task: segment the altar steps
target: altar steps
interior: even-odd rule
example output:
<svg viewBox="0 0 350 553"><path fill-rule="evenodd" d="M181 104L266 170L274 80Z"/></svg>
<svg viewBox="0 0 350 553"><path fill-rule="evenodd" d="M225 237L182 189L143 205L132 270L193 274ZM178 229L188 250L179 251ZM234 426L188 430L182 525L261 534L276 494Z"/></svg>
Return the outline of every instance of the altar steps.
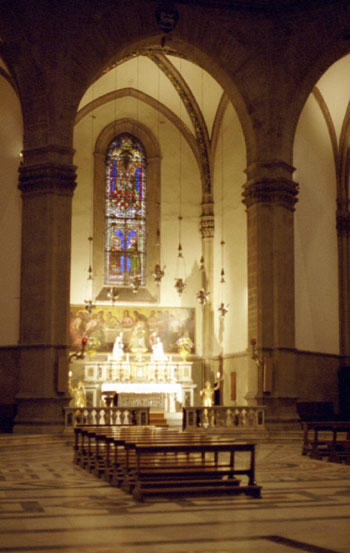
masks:
<svg viewBox="0 0 350 553"><path fill-rule="evenodd" d="M167 427L169 426L163 412L153 412L152 410L149 414L149 425L159 427Z"/></svg>

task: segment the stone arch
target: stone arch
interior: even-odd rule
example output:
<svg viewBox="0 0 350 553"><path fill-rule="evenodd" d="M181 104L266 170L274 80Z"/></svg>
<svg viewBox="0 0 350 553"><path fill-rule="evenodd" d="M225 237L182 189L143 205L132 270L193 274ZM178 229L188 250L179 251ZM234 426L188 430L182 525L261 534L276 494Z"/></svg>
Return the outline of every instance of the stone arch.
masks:
<svg viewBox="0 0 350 553"><path fill-rule="evenodd" d="M290 93L294 100L288 104L285 120L285 124L288 128L288 132L284 133L285 150L287 149L292 151L297 126L302 111L308 98L315 88L316 84L325 72L336 62L349 53L349 46L340 40L331 48L325 47L325 53L320 55L316 61L314 60L305 73L304 77L301 81L295 82L295 87Z"/></svg>
<svg viewBox="0 0 350 553"><path fill-rule="evenodd" d="M256 159L256 135L254 127L254 114L251 106L252 100L249 99L249 87L244 87L238 75L246 64L246 60L250 56L249 52L242 47L242 43L237 43L235 48L232 48L231 57L233 52L237 55L232 68L232 60L227 63L235 77L230 72L226 67L220 66L216 60L220 58L219 51L217 55L203 44L199 46L186 37L180 38L173 36L171 40L171 50L162 49L159 44L160 41L152 37L129 43L123 50L113 54L104 66L99 68L90 82L89 86L105 72L114 66L133 56L143 54L147 56L147 52L153 52L157 55L167 53L181 57L197 65L206 71L220 84L237 113L242 129L246 145L247 159ZM250 60L254 67L253 71L258 74L261 70L259 63ZM234 71L236 65L238 69ZM86 88L82 93L86 93Z"/></svg>
<svg viewBox="0 0 350 553"><path fill-rule="evenodd" d="M201 161L196 142L191 132L185 124L170 110L159 101L140 91L130 88L123 89L111 92L97 98L93 101L86 105L77 113L76 122L77 123L84 117L95 110L98 107L104 104L126 96L131 96L146 103L161 113L170 120L181 133L191 149L196 160L199 170Z"/></svg>

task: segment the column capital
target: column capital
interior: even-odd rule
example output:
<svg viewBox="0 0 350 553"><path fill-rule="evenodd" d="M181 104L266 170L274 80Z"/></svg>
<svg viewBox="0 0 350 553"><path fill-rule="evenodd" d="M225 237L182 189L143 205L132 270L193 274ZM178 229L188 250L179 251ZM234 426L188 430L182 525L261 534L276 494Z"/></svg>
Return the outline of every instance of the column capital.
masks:
<svg viewBox="0 0 350 553"><path fill-rule="evenodd" d="M214 236L215 219L214 216L214 204L213 199L211 194L204 194L202 204L202 211L200 219L200 230L202 238L213 238Z"/></svg>
<svg viewBox="0 0 350 553"><path fill-rule="evenodd" d="M290 179L278 177L266 178L253 178L248 180L244 186L243 197L243 202L246 206L248 208L255 204L261 203L268 204L278 204L291 211L294 211L298 193L298 184Z"/></svg>
<svg viewBox="0 0 350 553"><path fill-rule="evenodd" d="M19 168L19 188L23 194L27 195L35 193L55 193L67 195L72 195L76 186L76 173L75 166L68 164L59 164L48 161L35 165L26 165L22 164Z"/></svg>
<svg viewBox="0 0 350 553"><path fill-rule="evenodd" d="M263 203L278 204L292 211L294 211L297 200L298 188L298 184L292 180L292 176L295 168L282 160L271 159L273 160L257 161L250 163L245 171L247 175L247 181L243 188L243 202L248 208L257 203Z"/></svg>
<svg viewBox="0 0 350 553"><path fill-rule="evenodd" d="M213 238L214 236L214 227L215 229L214 217L213 215L205 216L202 215L200 221L200 230L202 238Z"/></svg>

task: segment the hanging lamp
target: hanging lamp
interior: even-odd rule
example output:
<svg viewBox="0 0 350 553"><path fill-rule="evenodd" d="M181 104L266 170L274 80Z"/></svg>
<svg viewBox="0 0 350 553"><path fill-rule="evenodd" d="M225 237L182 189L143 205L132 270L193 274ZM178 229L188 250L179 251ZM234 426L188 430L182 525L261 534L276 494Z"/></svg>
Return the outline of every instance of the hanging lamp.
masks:
<svg viewBox="0 0 350 553"><path fill-rule="evenodd" d="M115 301L119 298L119 292L117 288L113 286L108 289L107 294L108 299L111 301L113 307Z"/></svg>
<svg viewBox="0 0 350 553"><path fill-rule="evenodd" d="M88 239L89 243L89 262L88 271L87 284L87 288L90 288L90 293L86 294L90 296L90 298L88 299L84 299L85 306L85 310L91 315L91 313L96 306L93 301L92 296L93 277L92 272L93 274L92 265L92 245L93 237L89 235Z"/></svg>
<svg viewBox="0 0 350 553"><path fill-rule="evenodd" d="M88 268L87 287L90 289L88 293L89 297L88 299L84 299L85 307L86 311L91 315L96 306L93 300L93 269L92 265L93 251L93 199L94 177L94 146L93 142L94 138L94 121L96 117L94 114L91 114L90 137L91 170L91 188L92 192L91 194L90 217L90 234L88 238L89 246L89 263ZM94 96L92 86L92 102Z"/></svg>
<svg viewBox="0 0 350 553"><path fill-rule="evenodd" d="M165 273L165 266L162 267L162 249L160 231L158 227L157 232L156 245L159 250L159 254L160 262L155 264L155 266L152 275L155 283L159 286L163 277ZM157 124L158 144L160 144L160 112L159 108L160 102L160 70L158 66L158 101L157 120Z"/></svg>
<svg viewBox="0 0 350 553"><path fill-rule="evenodd" d="M221 301L218 309L221 318L224 318L229 310L229 306L224 301L224 294L226 281L225 281L224 258L224 249L225 245L224 236L224 164L223 160L224 156L223 139L223 127L222 125L221 140L221 162L222 166L221 179L221 240L220 244L221 248L221 264L220 293L220 299Z"/></svg>
<svg viewBox="0 0 350 553"><path fill-rule="evenodd" d="M187 284L184 282L184 259L182 251L181 236L182 214L181 216L181 212L178 217L179 225L179 237L178 250L176 268L176 274L178 275L175 279L175 288L180 296L182 294Z"/></svg>
<svg viewBox="0 0 350 553"><path fill-rule="evenodd" d="M154 280L157 285L160 285L160 283L165 273L165 267L164 265L162 269L161 263L156 263L152 274ZM161 257L161 249L160 232L158 228L157 230L157 235L156 246L158 246L160 254L160 259Z"/></svg>
<svg viewBox="0 0 350 553"><path fill-rule="evenodd" d="M177 256L176 267L175 288L180 296L181 296L186 286L185 279L185 262L183 254L182 243L182 219L183 221L182 212L182 137L180 129L179 132L179 197L178 234L179 239L178 246L178 252ZM182 102L180 94L179 96L180 103L179 106L179 116L181 121L181 112ZM180 73L182 73L181 60L180 61Z"/></svg>

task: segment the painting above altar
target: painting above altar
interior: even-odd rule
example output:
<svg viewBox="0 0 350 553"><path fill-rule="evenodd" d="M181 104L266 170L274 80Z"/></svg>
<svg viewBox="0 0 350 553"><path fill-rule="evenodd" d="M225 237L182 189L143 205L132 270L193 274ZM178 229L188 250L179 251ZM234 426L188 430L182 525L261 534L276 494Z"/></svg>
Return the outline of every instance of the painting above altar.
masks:
<svg viewBox="0 0 350 553"><path fill-rule="evenodd" d="M70 331L71 349L80 350L83 338L88 338L89 348L97 352L111 352L116 339L121 339L124 353L134 351L135 344L140 344L140 339L143 343L145 353L154 351L154 345L156 340L161 342L164 352L169 353L178 353L180 344L186 339L190 345L191 353L194 353L195 335L195 310L191 308L163 307L153 308L141 307L136 310L120 306L97 306L89 313L83 305L71 305L70 322Z"/></svg>

